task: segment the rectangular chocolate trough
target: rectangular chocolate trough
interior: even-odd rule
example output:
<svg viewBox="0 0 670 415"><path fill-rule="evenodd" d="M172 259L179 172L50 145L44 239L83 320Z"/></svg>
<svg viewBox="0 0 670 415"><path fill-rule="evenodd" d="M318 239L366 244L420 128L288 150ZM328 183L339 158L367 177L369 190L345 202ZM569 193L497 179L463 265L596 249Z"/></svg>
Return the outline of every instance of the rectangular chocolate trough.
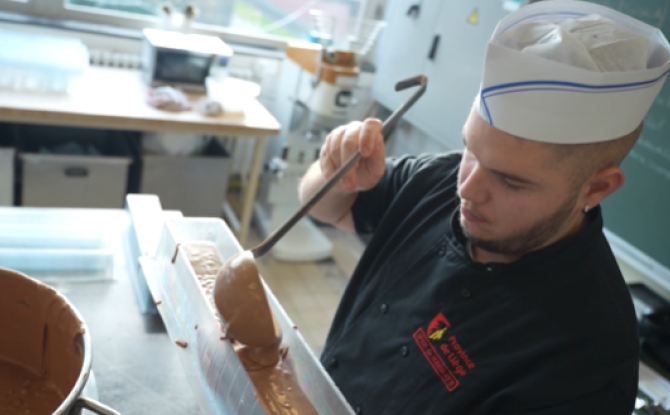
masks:
<svg viewBox="0 0 670 415"><path fill-rule="evenodd" d="M253 385L229 341L221 339L222 333L214 310L202 289L185 253L177 248L177 244L192 241L208 241L214 243L223 261L243 250L223 220L216 218L179 218L162 220L162 214L155 200L140 195L128 197L130 211L140 247L140 264L149 289L181 360L182 364L203 414L233 414L260 415L264 414L254 393ZM289 346L289 357L299 384L320 415L354 415L353 411L325 371L293 323L267 285L263 282L268 300L281 326L284 344Z"/></svg>

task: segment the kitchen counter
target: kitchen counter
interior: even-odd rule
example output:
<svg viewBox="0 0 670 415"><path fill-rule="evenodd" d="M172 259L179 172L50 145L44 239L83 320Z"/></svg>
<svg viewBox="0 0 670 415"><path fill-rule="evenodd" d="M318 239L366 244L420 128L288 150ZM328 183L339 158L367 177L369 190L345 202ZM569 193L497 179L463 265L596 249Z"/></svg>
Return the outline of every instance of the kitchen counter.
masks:
<svg viewBox="0 0 670 415"><path fill-rule="evenodd" d="M171 342L159 314L142 314L134 286L134 265L138 261L130 249L130 216L125 210L95 209L64 209L0 208L0 266L12 267L43 281L58 290L72 302L86 322L92 341L93 372L97 383L99 401L117 410L123 415L197 415L201 413L176 350L178 346ZM113 273L87 271L69 272L52 270L63 262L54 261L47 255L34 255L22 265L9 250L35 253L45 248L58 249L71 248L78 244L80 249L87 243L91 250L92 242L78 242L77 235L103 235L105 248L114 253ZM77 266L86 267L82 260Z"/></svg>
<svg viewBox="0 0 670 415"><path fill-rule="evenodd" d="M49 284L66 296L77 308L87 323L91 334L93 354L93 370L97 383L100 401L119 411L123 415L147 415L151 414L170 415L195 415L200 413L195 399L176 351L177 346L169 339L159 314L142 315L138 306L129 273L118 273L115 281L53 283Z"/></svg>

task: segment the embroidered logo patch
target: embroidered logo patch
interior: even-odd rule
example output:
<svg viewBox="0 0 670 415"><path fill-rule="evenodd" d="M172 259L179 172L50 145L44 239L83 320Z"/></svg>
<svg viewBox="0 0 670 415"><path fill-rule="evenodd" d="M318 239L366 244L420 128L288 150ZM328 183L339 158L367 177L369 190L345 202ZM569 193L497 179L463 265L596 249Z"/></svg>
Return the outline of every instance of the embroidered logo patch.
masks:
<svg viewBox="0 0 670 415"><path fill-rule="evenodd" d="M443 313L440 312L430 323L427 330L428 336L431 340L441 340L444 334L450 326L450 324L446 318Z"/></svg>
<svg viewBox="0 0 670 415"><path fill-rule="evenodd" d="M475 364L470 358L465 350L460 345L455 335L444 337L451 325L443 313L439 312L431 321L426 331L421 327L416 330L413 335L414 340L429 364L445 386L450 393L460 386L459 379L467 375L469 371L475 368Z"/></svg>

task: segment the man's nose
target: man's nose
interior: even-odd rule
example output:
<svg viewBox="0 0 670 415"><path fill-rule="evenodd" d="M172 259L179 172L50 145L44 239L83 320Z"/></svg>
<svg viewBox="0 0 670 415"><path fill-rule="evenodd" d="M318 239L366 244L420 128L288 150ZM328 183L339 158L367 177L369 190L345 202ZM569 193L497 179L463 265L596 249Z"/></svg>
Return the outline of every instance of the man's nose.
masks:
<svg viewBox="0 0 670 415"><path fill-rule="evenodd" d="M471 202L479 204L487 202L490 197L490 193L488 189L487 179L485 170L480 167L477 163L473 163L472 168L462 177L458 192L460 198Z"/></svg>

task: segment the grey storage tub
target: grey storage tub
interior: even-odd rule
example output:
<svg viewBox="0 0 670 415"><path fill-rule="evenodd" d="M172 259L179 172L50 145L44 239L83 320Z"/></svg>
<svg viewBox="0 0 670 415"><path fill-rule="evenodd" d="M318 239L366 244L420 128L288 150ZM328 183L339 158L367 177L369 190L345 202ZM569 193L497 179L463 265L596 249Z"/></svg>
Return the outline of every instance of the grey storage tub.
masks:
<svg viewBox="0 0 670 415"><path fill-rule="evenodd" d="M21 150L19 157L22 164L22 206L45 207L119 208L123 207L127 187L129 166L132 162L131 153L125 136L111 131L39 126L22 126L20 134ZM94 146L101 155L77 154L47 154L40 152L40 148L53 148L73 141L79 145Z"/></svg>
<svg viewBox="0 0 670 415"><path fill-rule="evenodd" d="M184 216L195 217L221 217L222 208L228 184L231 157L218 140L212 138L200 155L184 156L149 154L142 154L141 158L142 168L140 186L140 193L157 195L164 209L178 210L182 212Z"/></svg>

